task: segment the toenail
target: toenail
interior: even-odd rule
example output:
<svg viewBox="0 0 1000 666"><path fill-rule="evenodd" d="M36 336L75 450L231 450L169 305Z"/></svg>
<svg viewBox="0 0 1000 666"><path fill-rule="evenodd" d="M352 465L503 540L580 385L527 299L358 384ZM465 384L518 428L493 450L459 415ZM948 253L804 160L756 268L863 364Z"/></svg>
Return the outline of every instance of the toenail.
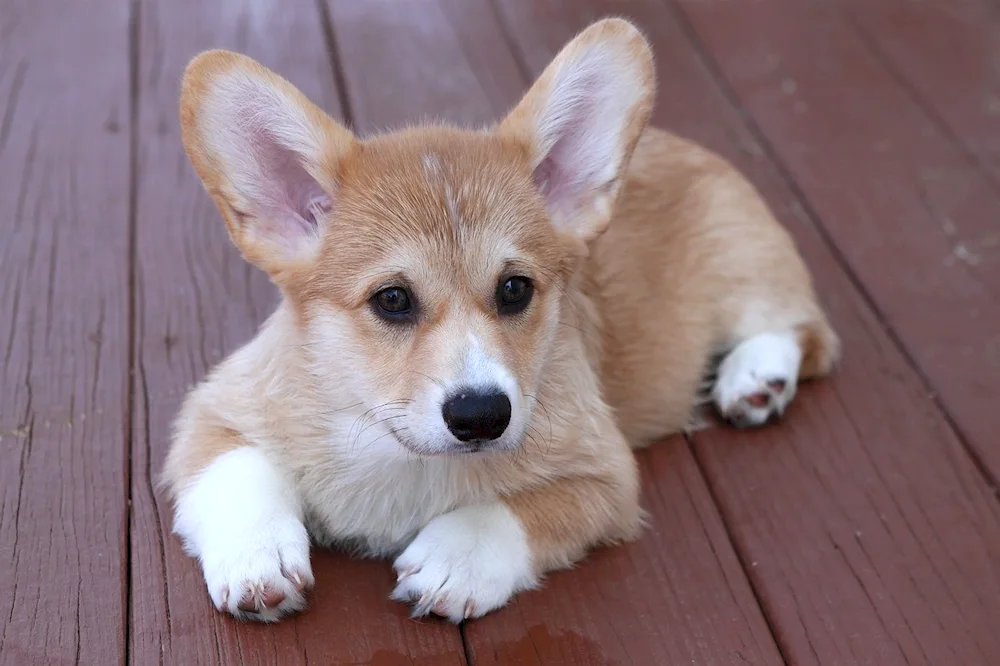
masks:
<svg viewBox="0 0 1000 666"><path fill-rule="evenodd" d="M257 612L257 606L253 591L248 591L240 600L237 606L238 609L245 612Z"/></svg>

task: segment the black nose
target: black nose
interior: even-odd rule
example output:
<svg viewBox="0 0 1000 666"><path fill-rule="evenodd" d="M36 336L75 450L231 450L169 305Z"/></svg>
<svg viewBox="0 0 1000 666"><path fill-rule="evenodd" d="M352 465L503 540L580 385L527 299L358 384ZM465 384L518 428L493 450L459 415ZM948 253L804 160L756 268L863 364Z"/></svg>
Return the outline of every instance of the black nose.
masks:
<svg viewBox="0 0 1000 666"><path fill-rule="evenodd" d="M460 393L445 401L442 407L442 414L445 422L452 434L461 441L466 442L477 440L495 440L503 434L509 424L511 417L511 404L509 398L503 393L498 391L483 393L469 391Z"/></svg>

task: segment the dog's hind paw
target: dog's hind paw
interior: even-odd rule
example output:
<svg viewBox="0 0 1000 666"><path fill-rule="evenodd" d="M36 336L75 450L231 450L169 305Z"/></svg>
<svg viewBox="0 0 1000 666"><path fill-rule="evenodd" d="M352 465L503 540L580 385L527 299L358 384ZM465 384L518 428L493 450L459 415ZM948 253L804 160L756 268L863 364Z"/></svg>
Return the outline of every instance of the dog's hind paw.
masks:
<svg viewBox="0 0 1000 666"><path fill-rule="evenodd" d="M717 379L712 391L713 401L721 415L734 426L741 427L761 426L774 416L780 417L795 394L800 362L802 354L795 333L791 331L759 334L740 342L724 359L719 366Z"/></svg>

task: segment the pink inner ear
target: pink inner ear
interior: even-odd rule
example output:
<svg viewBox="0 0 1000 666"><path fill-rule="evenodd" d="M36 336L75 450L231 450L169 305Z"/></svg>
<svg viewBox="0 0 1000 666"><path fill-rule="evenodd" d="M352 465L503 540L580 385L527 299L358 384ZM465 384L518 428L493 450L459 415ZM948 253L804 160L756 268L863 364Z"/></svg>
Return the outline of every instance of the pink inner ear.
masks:
<svg viewBox="0 0 1000 666"><path fill-rule="evenodd" d="M534 171L534 179L545 197L551 211L556 216L571 214L585 203L588 192L601 187L602 172L606 170L609 157L606 150L607 143L613 137L601 136L601 120L598 116L599 109L591 90L601 82L593 77L588 77L582 81L577 81L578 89L570 91L569 99L562 100L560 117L553 119L551 130L556 136L552 147Z"/></svg>
<svg viewBox="0 0 1000 666"><path fill-rule="evenodd" d="M332 209L331 198L314 178L303 168L300 155L277 142L269 128L263 126L262 114L246 114L243 119L246 130L246 147L256 167L240 189L254 209L248 212L255 220L258 231L283 244L293 245L304 236L316 233L320 219Z"/></svg>

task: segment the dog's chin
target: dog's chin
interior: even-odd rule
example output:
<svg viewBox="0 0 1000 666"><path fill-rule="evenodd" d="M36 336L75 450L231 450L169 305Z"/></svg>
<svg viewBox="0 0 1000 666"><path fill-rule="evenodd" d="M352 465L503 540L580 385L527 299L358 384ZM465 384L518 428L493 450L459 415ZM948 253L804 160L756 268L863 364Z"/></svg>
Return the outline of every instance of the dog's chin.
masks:
<svg viewBox="0 0 1000 666"><path fill-rule="evenodd" d="M460 457L464 458L481 457L486 457L513 452L522 446L523 436L517 437L506 435L496 440L488 440L465 442L452 439L448 441L419 441L399 432L393 432L394 437L402 448L415 455L422 457Z"/></svg>

